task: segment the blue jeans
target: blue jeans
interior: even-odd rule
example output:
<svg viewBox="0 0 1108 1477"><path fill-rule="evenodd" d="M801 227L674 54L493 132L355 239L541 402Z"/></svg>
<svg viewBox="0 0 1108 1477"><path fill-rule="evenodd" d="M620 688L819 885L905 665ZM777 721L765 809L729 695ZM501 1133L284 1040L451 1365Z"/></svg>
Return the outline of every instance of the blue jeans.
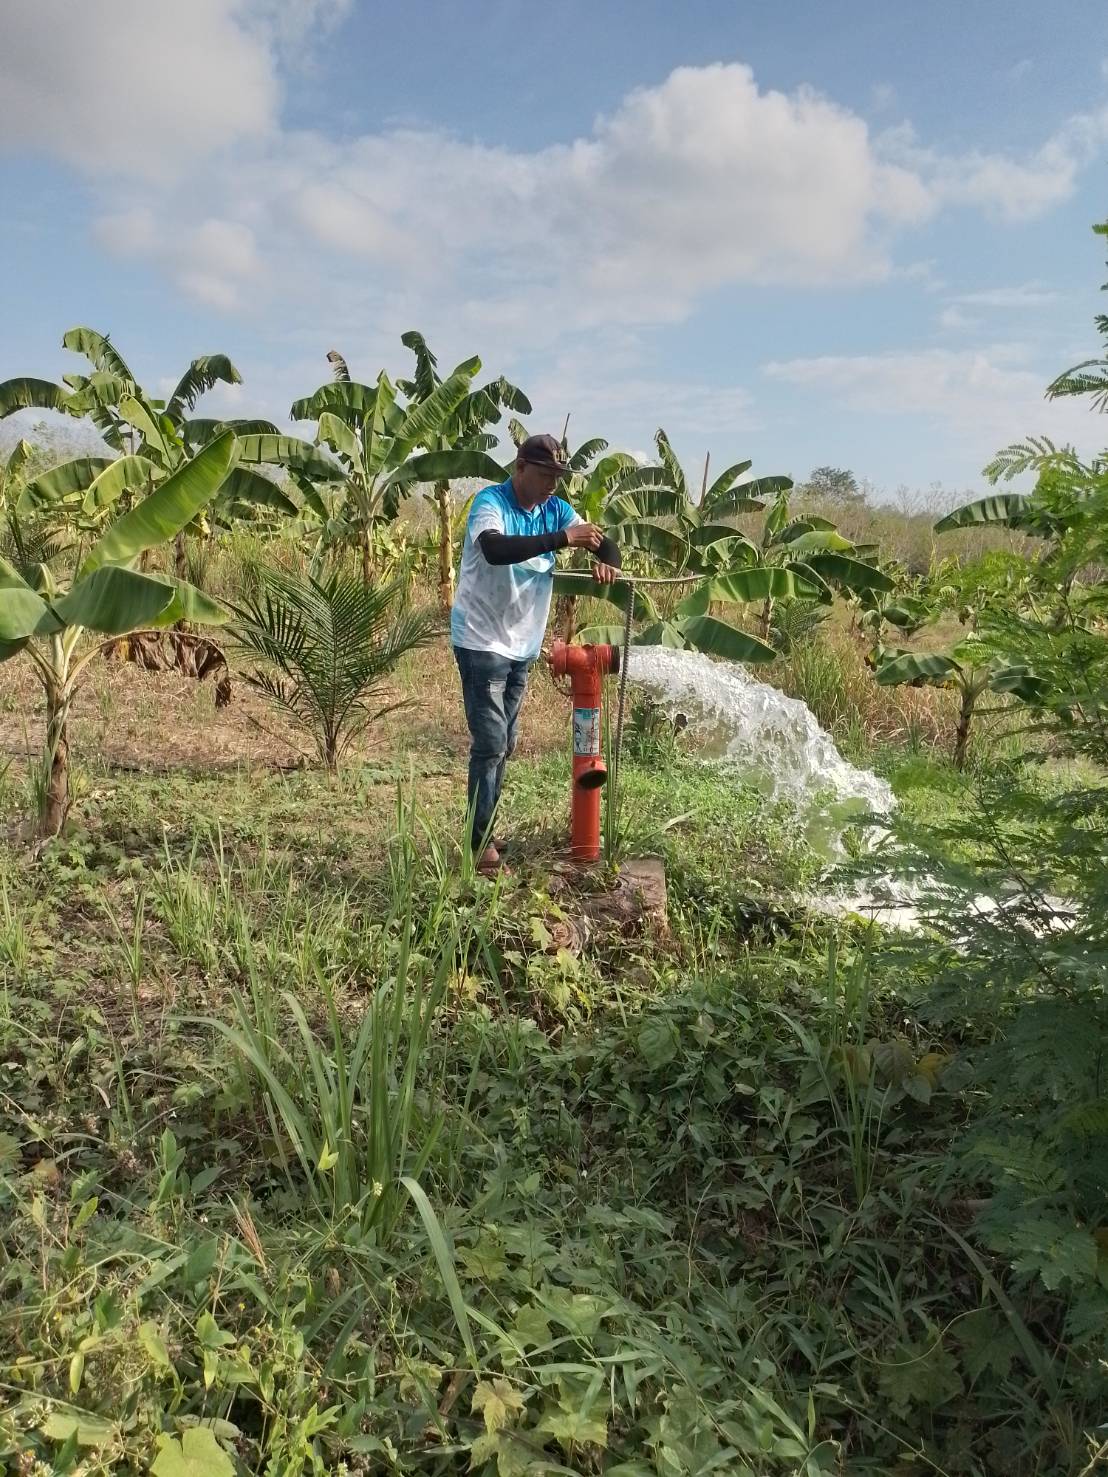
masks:
<svg viewBox="0 0 1108 1477"><path fill-rule="evenodd" d="M461 677L464 706L471 739L468 778L468 802L473 815L472 843L478 852L490 843L495 816L502 789L505 764L515 747L518 717L526 691L531 660L513 660L494 653L455 647L454 651Z"/></svg>

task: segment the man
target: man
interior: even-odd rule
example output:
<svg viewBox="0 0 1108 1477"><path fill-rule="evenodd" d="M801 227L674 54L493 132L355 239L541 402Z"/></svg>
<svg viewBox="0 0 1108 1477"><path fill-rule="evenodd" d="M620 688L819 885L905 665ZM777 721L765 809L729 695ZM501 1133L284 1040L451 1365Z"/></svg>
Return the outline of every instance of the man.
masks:
<svg viewBox="0 0 1108 1477"><path fill-rule="evenodd" d="M585 547L595 556L594 577L602 584L612 583L622 562L617 545L597 526L581 519L566 501L554 495L558 480L569 470L553 435L535 435L520 444L513 474L504 483L484 489L474 500L469 514L451 622L451 636L462 682L463 698L471 740L468 785L473 847L482 871L496 870L501 860L492 829L502 788L505 762L515 748L517 723L531 667L540 652L550 609L556 550L565 547Z"/></svg>

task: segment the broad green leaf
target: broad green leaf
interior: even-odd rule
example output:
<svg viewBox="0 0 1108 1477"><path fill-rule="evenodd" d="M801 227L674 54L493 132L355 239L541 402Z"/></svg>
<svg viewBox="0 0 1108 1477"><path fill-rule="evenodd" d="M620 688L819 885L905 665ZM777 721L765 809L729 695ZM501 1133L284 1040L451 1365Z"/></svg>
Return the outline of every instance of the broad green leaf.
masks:
<svg viewBox="0 0 1108 1477"><path fill-rule="evenodd" d="M739 530L728 524L718 523L697 524L689 532L689 542L695 548L705 548L726 541L739 541L750 550L752 555L756 554L755 546Z"/></svg>
<svg viewBox="0 0 1108 1477"><path fill-rule="evenodd" d="M776 542L778 546L783 548L790 558L805 558L812 554L827 552L838 553L845 553L853 549L851 542L835 530L821 530L811 529L797 534L790 538L780 537Z"/></svg>
<svg viewBox="0 0 1108 1477"><path fill-rule="evenodd" d="M787 543L805 533L813 531L821 531L832 532L836 531L836 525L830 520L812 515L807 515L792 520L779 530L773 541L775 543Z"/></svg>
<svg viewBox="0 0 1108 1477"><path fill-rule="evenodd" d="M396 390L383 370L378 377L373 404L362 421L363 461L366 472L371 479L375 478L387 465L395 445L394 431L398 413L395 402Z"/></svg>
<svg viewBox="0 0 1108 1477"><path fill-rule="evenodd" d="M145 458L137 455L119 457L89 484L82 506L85 513L90 514L109 506L119 498L125 490L151 490L158 474L153 464Z"/></svg>
<svg viewBox="0 0 1108 1477"><path fill-rule="evenodd" d="M356 434L347 423L331 412L324 412L319 416L317 439L356 468L360 467L361 457L361 445Z"/></svg>
<svg viewBox="0 0 1108 1477"><path fill-rule="evenodd" d="M509 473L485 452L464 448L435 451L413 455L391 474L384 486L396 484L436 483L474 477L497 483L503 482Z"/></svg>
<svg viewBox="0 0 1108 1477"><path fill-rule="evenodd" d="M581 444L568 458L568 464L572 472L584 472L592 461L607 449L609 443L604 438L593 438Z"/></svg>
<svg viewBox="0 0 1108 1477"><path fill-rule="evenodd" d="M292 437L267 434L250 434L237 437L239 448L238 460L241 465L268 464L283 466L320 480L335 480L343 478L345 474L342 468L311 443Z"/></svg>
<svg viewBox="0 0 1108 1477"><path fill-rule="evenodd" d="M689 506L679 492L664 482L642 483L630 491L625 488L624 478L619 478L614 493L609 499L605 509L605 522L619 523L647 518L680 518L688 512Z"/></svg>
<svg viewBox="0 0 1108 1477"><path fill-rule="evenodd" d="M290 419L296 421L316 420L323 412L331 412L347 420L351 424L360 420L373 409L376 397L376 387L350 381L324 383L313 395L295 401L290 409Z"/></svg>
<svg viewBox="0 0 1108 1477"><path fill-rule="evenodd" d="M716 501L734 494L740 497L746 497L741 488L734 487L737 479L750 469L753 462L746 460L728 467L708 486L701 501L701 510L707 512L715 511Z"/></svg>
<svg viewBox="0 0 1108 1477"><path fill-rule="evenodd" d="M158 616L170 606L175 597L174 587L166 580L114 565L104 565L78 580L67 594L54 602L55 614L68 626L79 626L108 635L119 635L154 624Z"/></svg>
<svg viewBox="0 0 1108 1477"><path fill-rule="evenodd" d="M127 563L146 549L157 547L176 535L210 502L234 464L238 453L238 443L232 431L226 431L199 452L134 508L112 524L87 557L81 571L85 576L106 563Z"/></svg>
<svg viewBox="0 0 1108 1477"><path fill-rule="evenodd" d="M629 601L629 586L626 582L618 581L612 584L599 584L588 571L582 571L577 575L570 575L568 571L556 571L553 578L553 587L555 595L566 595L603 600L626 612ZM636 585L635 592L634 619L652 621L659 617L651 598L644 587Z"/></svg>
<svg viewBox="0 0 1108 1477"><path fill-rule="evenodd" d="M139 1326L138 1333L141 1344L154 1365L160 1368L173 1368L165 1343L156 1325L150 1321L146 1321Z"/></svg>
<svg viewBox="0 0 1108 1477"><path fill-rule="evenodd" d="M104 371L97 371L88 376L64 375L64 380L75 392L69 408L71 414L87 414L99 425L104 424L102 413L110 411L119 405L122 398L133 393L136 387L133 381L128 377Z"/></svg>
<svg viewBox="0 0 1108 1477"><path fill-rule="evenodd" d="M80 326L69 330L63 335L62 344L65 348L83 355L91 361L96 370L122 378L134 385L135 379L129 367L110 341L110 337L90 328Z"/></svg>
<svg viewBox="0 0 1108 1477"><path fill-rule="evenodd" d="M472 1399L471 1410L482 1415L487 1432L492 1434L506 1427L524 1407L524 1400L515 1386L505 1379L498 1377L491 1380L482 1380L477 1383Z"/></svg>
<svg viewBox="0 0 1108 1477"><path fill-rule="evenodd" d="M816 594L814 587L796 576L792 571L776 566L761 565L728 572L711 578L709 586L710 599L739 604L744 604L772 599L810 598ZM683 602L677 608L677 614L691 613Z"/></svg>
<svg viewBox="0 0 1108 1477"><path fill-rule="evenodd" d="M245 502L270 508L290 516L295 516L298 510L295 504L272 479L247 467L239 465L233 468L224 481L219 491L219 503L224 505L234 502Z"/></svg>
<svg viewBox="0 0 1108 1477"><path fill-rule="evenodd" d="M653 1017L647 1019L639 1029L637 1039L638 1050L649 1067L655 1072L673 1061L679 1049L679 1034L672 1020L667 1017Z"/></svg>
<svg viewBox="0 0 1108 1477"><path fill-rule="evenodd" d="M199 625L222 625L231 619L231 611L223 603L208 595L190 583L161 574L158 579L171 587L173 594L171 602L150 624L153 629L163 628L182 620Z"/></svg>
<svg viewBox="0 0 1108 1477"><path fill-rule="evenodd" d="M456 367L428 397L419 401L406 412L395 434L398 443L413 447L426 444L443 426L468 392L473 378L482 365L480 359L475 356Z"/></svg>
<svg viewBox="0 0 1108 1477"><path fill-rule="evenodd" d="M149 1470L156 1477L234 1477L235 1469L233 1461L219 1444L209 1426L198 1425L186 1429L178 1439L163 1433L157 1437L158 1453Z"/></svg>
<svg viewBox="0 0 1108 1477"><path fill-rule="evenodd" d="M683 505L689 502L688 488L683 471L664 430L660 427L655 434L655 443L658 450L661 463L665 470L668 482L678 495Z"/></svg>
<svg viewBox="0 0 1108 1477"><path fill-rule="evenodd" d="M637 646L652 646L656 645L672 649L686 649L687 644L676 622L658 620L635 635L633 644Z"/></svg>
<svg viewBox="0 0 1108 1477"><path fill-rule="evenodd" d="M961 667L955 659L946 655L931 653L906 653L880 663L875 673L877 682L882 685L895 685L917 683L942 685L961 674Z"/></svg>
<svg viewBox="0 0 1108 1477"><path fill-rule="evenodd" d="M183 435L186 446L193 451L204 445L225 429L231 429L239 438L252 434L276 436L280 434L276 425L266 420L246 418L221 420L196 418L189 418L183 425Z"/></svg>
<svg viewBox="0 0 1108 1477"><path fill-rule="evenodd" d="M520 389L502 376L492 383L502 407L523 414L531 414L533 408L529 399Z"/></svg>
<svg viewBox="0 0 1108 1477"><path fill-rule="evenodd" d="M672 621L673 627L690 649L735 662L757 664L773 661L777 654L772 646L720 619L707 615L695 615Z"/></svg>
<svg viewBox="0 0 1108 1477"><path fill-rule="evenodd" d="M20 512L42 508L78 493L84 493L101 473L113 465L113 458L87 457L73 460L55 466L34 479L24 487L19 500Z"/></svg>
<svg viewBox="0 0 1108 1477"><path fill-rule="evenodd" d="M892 591L895 587L895 581L883 571L868 563L835 552L816 552L806 557L805 562L822 579L829 583L855 591L873 590Z"/></svg>
<svg viewBox="0 0 1108 1477"><path fill-rule="evenodd" d="M822 603L829 604L833 602L834 592L831 586L817 572L812 566L811 561L796 560L789 562L787 568L800 580L809 584L814 592L814 597Z"/></svg>
<svg viewBox="0 0 1108 1477"><path fill-rule="evenodd" d="M7 460L6 469L8 476L15 476L34 454L34 447L25 439L20 439L10 453Z"/></svg>
<svg viewBox="0 0 1108 1477"><path fill-rule="evenodd" d="M218 382L233 384L241 383L241 375L225 354L213 354L199 357L193 361L177 385L166 407L166 413L172 421L179 422L186 409L191 409L199 397Z"/></svg>
<svg viewBox="0 0 1108 1477"><path fill-rule="evenodd" d="M28 377L18 377L0 383L0 419L17 411L30 408L69 411L72 392L52 382Z"/></svg>
<svg viewBox="0 0 1108 1477"><path fill-rule="evenodd" d="M22 583L8 585L0 583L0 644L17 643L21 644L39 628L49 613L49 608L39 595L28 586Z"/></svg>
<svg viewBox="0 0 1108 1477"><path fill-rule="evenodd" d="M754 479L742 485L741 494L746 497L764 501L777 497L791 490L794 485L792 478L781 475L772 475Z"/></svg>
<svg viewBox="0 0 1108 1477"><path fill-rule="evenodd" d="M649 519L617 525L613 535L622 550L637 550L645 552L674 566L679 566L684 562L687 551L685 540L677 533Z"/></svg>
<svg viewBox="0 0 1108 1477"><path fill-rule="evenodd" d="M995 494L958 508L942 518L934 526L934 532L940 533L971 526L999 523L1018 528L1032 507L1032 498L1028 495L1013 493Z"/></svg>
<svg viewBox="0 0 1108 1477"><path fill-rule="evenodd" d="M551 1435L568 1451L582 1444L592 1444L602 1448L607 1446L607 1425L603 1415L592 1415L589 1410L568 1410L562 1409L546 1414L536 1427L537 1431Z"/></svg>
<svg viewBox="0 0 1108 1477"><path fill-rule="evenodd" d="M412 330L401 333L401 341L404 346L411 349L416 359L414 390L420 399L425 399L431 394L439 381L436 374L437 358L428 346L424 337L419 331Z"/></svg>
<svg viewBox="0 0 1108 1477"><path fill-rule="evenodd" d="M126 422L141 433L148 452L155 454L167 469L172 466L174 459L174 450L163 429L157 411L136 391L121 398L118 407L119 413Z"/></svg>
<svg viewBox="0 0 1108 1477"><path fill-rule="evenodd" d="M40 1429L47 1438L55 1441L64 1442L75 1436L77 1445L93 1448L104 1446L112 1442L117 1434L117 1428L113 1422L102 1416L76 1409L69 1408L51 1410Z"/></svg>
<svg viewBox="0 0 1108 1477"><path fill-rule="evenodd" d="M533 1304L523 1304L517 1312L512 1327L512 1332L516 1339L525 1347L536 1347L546 1344L550 1339L550 1325L549 1318L543 1310Z"/></svg>

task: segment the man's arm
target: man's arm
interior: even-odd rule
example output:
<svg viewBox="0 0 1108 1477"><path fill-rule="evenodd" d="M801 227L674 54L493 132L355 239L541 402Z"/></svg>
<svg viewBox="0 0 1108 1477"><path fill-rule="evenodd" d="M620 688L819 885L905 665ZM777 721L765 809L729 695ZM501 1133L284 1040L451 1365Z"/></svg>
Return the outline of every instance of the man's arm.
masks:
<svg viewBox="0 0 1108 1477"><path fill-rule="evenodd" d="M579 522L553 532L533 535L508 535L488 529L478 535L477 542L483 556L490 565L506 565L525 561L540 554L553 552L564 547L586 547L592 552L598 563L615 568L621 567L621 557L617 544L595 525Z"/></svg>

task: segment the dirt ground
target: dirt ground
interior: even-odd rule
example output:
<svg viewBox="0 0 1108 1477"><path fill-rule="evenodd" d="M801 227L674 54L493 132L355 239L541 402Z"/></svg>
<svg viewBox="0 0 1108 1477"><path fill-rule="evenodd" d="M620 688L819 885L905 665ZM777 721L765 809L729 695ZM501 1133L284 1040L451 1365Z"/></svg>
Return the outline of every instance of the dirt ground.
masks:
<svg viewBox="0 0 1108 1477"><path fill-rule="evenodd" d="M69 735L74 761L90 771L123 769L152 773L206 773L236 768L284 770L316 762L309 740L234 671L230 703L216 709L213 686L169 672L148 672L128 664L98 660L90 664L74 701ZM463 765L468 743L457 670L447 643L441 641L407 657L380 698L381 705L400 700L408 705L373 724L349 751L351 763L412 757L426 765L444 769ZM18 771L40 748L42 737L42 693L30 665L17 659L0 666L0 767L9 760ZM569 700L557 691L544 665L534 669L520 733L520 756L536 757L564 747L569 724Z"/></svg>

